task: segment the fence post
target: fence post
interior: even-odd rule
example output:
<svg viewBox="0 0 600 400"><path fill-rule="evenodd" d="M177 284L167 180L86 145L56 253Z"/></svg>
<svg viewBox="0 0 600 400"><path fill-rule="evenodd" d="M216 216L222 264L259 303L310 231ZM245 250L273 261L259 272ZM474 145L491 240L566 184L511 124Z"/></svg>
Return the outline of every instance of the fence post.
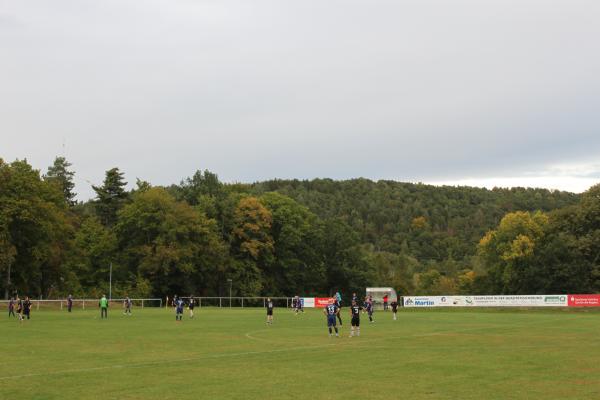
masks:
<svg viewBox="0 0 600 400"><path fill-rule="evenodd" d="M221 309L222 305L222 299L220 296L219 301L220 305L219 306Z"/></svg>
<svg viewBox="0 0 600 400"><path fill-rule="evenodd" d="M63 303L61 299L60 305L60 309L62 312L63 308Z"/></svg>
<svg viewBox="0 0 600 400"><path fill-rule="evenodd" d="M202 306L201 302L202 298L200 296L199 301L199 308L203 307Z"/></svg>
<svg viewBox="0 0 600 400"><path fill-rule="evenodd" d="M142 298L141 308L143 309L144 307L144 301Z"/></svg>
<svg viewBox="0 0 600 400"><path fill-rule="evenodd" d="M241 306L243 309L244 305L244 297L242 297L241 300Z"/></svg>
<svg viewBox="0 0 600 400"><path fill-rule="evenodd" d="M263 308L267 307L266 306L266 300L267 299L263 298Z"/></svg>
<svg viewBox="0 0 600 400"><path fill-rule="evenodd" d="M85 309L85 300L83 300L83 302L82 307L84 311Z"/></svg>

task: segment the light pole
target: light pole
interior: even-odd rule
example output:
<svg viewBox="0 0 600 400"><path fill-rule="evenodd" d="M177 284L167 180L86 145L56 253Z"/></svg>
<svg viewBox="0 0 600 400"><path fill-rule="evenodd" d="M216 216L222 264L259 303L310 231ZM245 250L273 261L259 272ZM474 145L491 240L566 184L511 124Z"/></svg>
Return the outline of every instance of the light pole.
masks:
<svg viewBox="0 0 600 400"><path fill-rule="evenodd" d="M109 300L112 300L112 262L110 263L109 276Z"/></svg>
<svg viewBox="0 0 600 400"><path fill-rule="evenodd" d="M229 305L231 309L232 305L232 279L227 279L227 281L228 281L230 285L229 298L229 303L230 303Z"/></svg>

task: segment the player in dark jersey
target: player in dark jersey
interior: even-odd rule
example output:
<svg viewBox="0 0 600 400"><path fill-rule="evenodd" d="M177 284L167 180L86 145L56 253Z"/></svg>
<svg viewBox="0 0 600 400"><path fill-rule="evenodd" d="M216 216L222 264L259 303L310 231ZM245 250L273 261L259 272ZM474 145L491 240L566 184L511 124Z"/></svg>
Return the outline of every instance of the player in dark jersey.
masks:
<svg viewBox="0 0 600 400"><path fill-rule="evenodd" d="M392 310L393 314L393 320L397 320L397 314L398 304L398 300L393 300L395 301L392 301L390 305L391 305Z"/></svg>
<svg viewBox="0 0 600 400"><path fill-rule="evenodd" d="M339 313L339 308L335 302L327 305L324 309L324 313L327 318L327 324L330 338L332 335L332 327L335 331L335 336L339 338L339 333L336 324L336 318Z"/></svg>
<svg viewBox="0 0 600 400"><path fill-rule="evenodd" d="M184 306L185 304L183 299L178 297L176 297L174 303L176 311L176 321L181 321L182 319Z"/></svg>
<svg viewBox="0 0 600 400"><path fill-rule="evenodd" d="M353 300L350 308L351 320L351 328L350 337L354 336L356 330L356 336L360 336L360 312L363 308L358 304L356 300Z"/></svg>
<svg viewBox="0 0 600 400"><path fill-rule="evenodd" d="M273 321L273 313L274 305L271 299L269 298L268 298L266 303L267 313L267 324L272 325Z"/></svg>
<svg viewBox="0 0 600 400"><path fill-rule="evenodd" d="M28 296L26 296L25 300L23 303L23 313L27 320L31 319L30 318L30 316L31 308L32 304Z"/></svg>
<svg viewBox="0 0 600 400"><path fill-rule="evenodd" d="M188 308L190 313L190 317L192 320L194 316L195 300L193 295L190 295L189 301L188 304Z"/></svg>
<svg viewBox="0 0 600 400"><path fill-rule="evenodd" d="M303 301L302 300L299 296L295 296L295 297L293 301L294 310L296 315L300 312L304 313L303 305Z"/></svg>
<svg viewBox="0 0 600 400"><path fill-rule="evenodd" d="M334 302L338 308L338 310L341 310L342 306L342 298L340 293L338 290L334 296ZM337 314L337 318L339 321L340 326L342 326L341 312L338 312Z"/></svg>
<svg viewBox="0 0 600 400"><path fill-rule="evenodd" d="M123 302L124 312L124 313L122 314L131 316L132 315L131 310L132 306L132 302L130 298L127 295Z"/></svg>
<svg viewBox="0 0 600 400"><path fill-rule="evenodd" d="M373 304L372 300L368 299L366 303L366 309L369 319L370 323L374 322L373 317L374 307L373 309Z"/></svg>
<svg viewBox="0 0 600 400"><path fill-rule="evenodd" d="M9 317L10 319L11 315L14 317L16 317L15 312L15 307L16 301L14 297L11 297L8 304Z"/></svg>
<svg viewBox="0 0 600 400"><path fill-rule="evenodd" d="M67 308L69 313L72 312L73 299L71 294L69 294L67 300Z"/></svg>

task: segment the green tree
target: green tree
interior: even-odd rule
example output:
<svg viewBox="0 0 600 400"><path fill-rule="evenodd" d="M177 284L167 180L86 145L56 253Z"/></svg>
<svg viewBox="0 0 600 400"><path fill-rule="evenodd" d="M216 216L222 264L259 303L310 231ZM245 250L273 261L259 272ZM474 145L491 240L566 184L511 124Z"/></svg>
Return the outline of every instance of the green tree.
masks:
<svg viewBox="0 0 600 400"><path fill-rule="evenodd" d="M13 288L13 285L11 279L12 271L11 269L15 259L16 253L16 249L12 242L10 235L8 224L6 220L7 216L3 213L0 213L0 271L6 271L5 293L4 298L8 299Z"/></svg>
<svg viewBox="0 0 600 400"><path fill-rule="evenodd" d="M331 294L338 289L348 293L355 292L362 292L364 289L373 279L374 272L372 267L368 262L368 258L361 247L358 235L346 222L337 218L324 221L324 225L320 251L322 252L327 271L327 281L326 286Z"/></svg>
<svg viewBox="0 0 600 400"><path fill-rule="evenodd" d="M0 267L5 275L11 270L11 287L4 283L5 293L13 288L23 293L47 296L60 285L64 263L70 248L70 239L73 233L72 222L67 212L63 194L56 185L48 183L41 179L39 171L35 170L25 161L16 161L10 164L4 163L0 158L0 244L4 254L0 258Z"/></svg>
<svg viewBox="0 0 600 400"><path fill-rule="evenodd" d="M92 294L99 294L108 290L109 270L112 262L116 270L118 270L117 238L114 232L110 229L101 224L97 217L93 216L83 220L75 235L74 241L75 251L70 261L70 272L80 278L80 283L82 287L82 291Z"/></svg>
<svg viewBox="0 0 600 400"><path fill-rule="evenodd" d="M48 167L47 173L44 177L45 181L51 182L57 185L61 191L67 204L72 205L76 204L76 193L73 191L75 186L73 179L76 173L68 169L73 165L67 161L65 157L56 157L52 166Z"/></svg>
<svg viewBox="0 0 600 400"><path fill-rule="evenodd" d="M268 209L255 197L248 196L240 199L234 213L234 226L232 236L232 244L231 248L233 260L229 274L238 284L239 291L243 295L258 295L264 287L264 272L273 261L274 242L271 235L272 215Z"/></svg>
<svg viewBox="0 0 600 400"><path fill-rule="evenodd" d="M268 208L272 215L271 234L273 238L275 259L269 266L265 281L265 292L273 294L286 295L304 293L318 293L322 286L318 283L324 281L325 275L325 267L318 251L318 244L322 235L321 227L316 216L305 207L288 197L274 192L268 192L261 197L261 202Z"/></svg>
<svg viewBox="0 0 600 400"><path fill-rule="evenodd" d="M118 223L115 227L124 269L118 272L118 276L123 284L131 286L140 276L150 282L153 294L163 296L175 293L199 293L223 263L224 247L217 234L215 221L198 212L186 203L177 201L164 189L155 187L136 193L133 197L131 203L123 207L118 216Z"/></svg>
<svg viewBox="0 0 600 400"><path fill-rule="evenodd" d="M125 187L128 183L124 181L124 174L117 168L112 168L106 172L105 178L102 186L91 186L96 193L96 211L102 223L107 226L112 226L116 223L117 217L117 213L125 203L125 202L128 197Z"/></svg>
<svg viewBox="0 0 600 400"><path fill-rule="evenodd" d="M514 212L506 215L501 221L497 229L488 232L481 240L479 244L479 254L487 265L489 278L495 293L512 294L520 294L527 293L540 285L541 278L537 273L535 254L541 246L549 220L546 214L538 212L532 214L528 212Z"/></svg>

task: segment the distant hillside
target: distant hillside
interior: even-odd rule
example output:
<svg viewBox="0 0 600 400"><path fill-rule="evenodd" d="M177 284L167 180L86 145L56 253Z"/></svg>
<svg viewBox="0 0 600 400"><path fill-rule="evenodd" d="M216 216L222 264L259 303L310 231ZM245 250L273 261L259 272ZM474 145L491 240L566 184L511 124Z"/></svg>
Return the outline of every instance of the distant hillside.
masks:
<svg viewBox="0 0 600 400"><path fill-rule="evenodd" d="M295 199L323 219L335 217L343 218L360 236L365 244L371 244L378 250L396 253L407 250L420 261L434 260L441 261L450 257L458 261L475 253L477 243L486 232L495 227L506 213L516 211L550 211L579 203L579 195L567 192L527 188L496 188L492 190L469 187L434 186L381 180L376 182L366 179L339 181L328 179L309 180L273 180L256 183L251 186L254 193L258 195L272 190Z"/></svg>

